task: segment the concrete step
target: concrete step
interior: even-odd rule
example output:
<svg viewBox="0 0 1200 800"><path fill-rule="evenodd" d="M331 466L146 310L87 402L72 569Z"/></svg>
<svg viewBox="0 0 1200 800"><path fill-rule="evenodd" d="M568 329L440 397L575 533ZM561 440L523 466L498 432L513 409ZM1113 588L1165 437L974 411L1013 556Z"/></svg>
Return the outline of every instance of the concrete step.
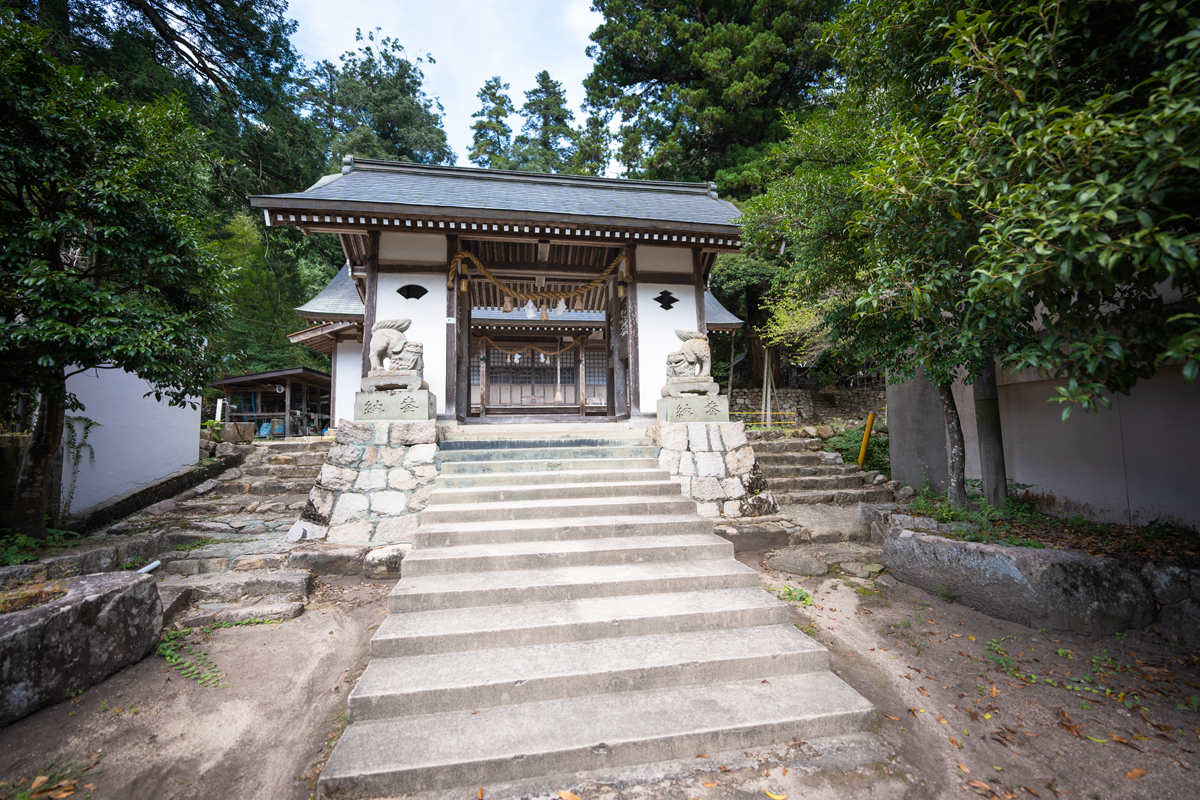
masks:
<svg viewBox="0 0 1200 800"><path fill-rule="evenodd" d="M439 458L443 463L454 462L472 462L534 460L548 460L565 461L571 459L602 458L657 458L660 448L651 446L589 446L573 447L568 445L557 447L523 448L517 449L439 451Z"/></svg>
<svg viewBox="0 0 1200 800"><path fill-rule="evenodd" d="M564 502L578 499L632 497L681 496L680 484L669 480L668 474L664 473L659 479L648 481L569 483L560 484L506 485L472 488L439 488L432 491L429 498L429 508L450 504L520 503L542 500Z"/></svg>
<svg viewBox="0 0 1200 800"><path fill-rule="evenodd" d="M262 466L246 467L242 468L244 478L253 477L275 478L280 480L287 479L308 479L315 480L320 471L320 465L306 466L266 464Z"/></svg>
<svg viewBox="0 0 1200 800"><path fill-rule="evenodd" d="M440 653L458 653L519 646L706 630L787 624L789 616L788 606L757 587L725 590L680 592L667 594L600 597L545 603L451 609L388 615L377 630L370 644L371 658L391 658Z"/></svg>
<svg viewBox="0 0 1200 800"><path fill-rule="evenodd" d="M307 598L313 575L307 571L297 572L246 571L242 572L227 572L168 578L158 581L158 587L165 609L184 592L191 602L235 602L249 598L277 602L301 601Z"/></svg>
<svg viewBox="0 0 1200 800"><path fill-rule="evenodd" d="M794 477L840 475L848 475L858 473L860 469L857 464L826 464L817 466L797 466L761 465L762 474L768 479L780 477Z"/></svg>
<svg viewBox="0 0 1200 800"><path fill-rule="evenodd" d="M256 442L254 445L256 452L260 452L264 455L270 455L298 453L327 453L333 443L333 437L328 438L266 442Z"/></svg>
<svg viewBox="0 0 1200 800"><path fill-rule="evenodd" d="M780 505L815 505L819 504L854 505L861 502L870 503L884 503L894 501L894 496L891 491L882 487L869 486L855 489L821 490L811 490L776 493L775 498Z"/></svg>
<svg viewBox="0 0 1200 800"><path fill-rule="evenodd" d="M812 452L802 453L761 454L755 449L756 460L765 469L769 467L814 467L826 464L827 460L823 458L821 453Z"/></svg>
<svg viewBox="0 0 1200 800"><path fill-rule="evenodd" d="M752 446L756 454L774 454L811 451L820 449L822 445L822 439L794 438L769 441L761 441L753 442Z"/></svg>
<svg viewBox="0 0 1200 800"><path fill-rule="evenodd" d="M208 495L223 496L250 494L259 494L266 495L276 498L280 495L291 494L306 492L312 487L315 479L302 479L280 480L263 476L248 483L239 480L229 481L219 485L211 491Z"/></svg>
<svg viewBox="0 0 1200 800"><path fill-rule="evenodd" d="M597 447L623 447L638 446L647 447L652 445L652 440L646 437L628 438L587 437L548 437L537 434L508 438L497 438L443 441L439 446L442 452L513 450L556 448L567 449Z"/></svg>
<svg viewBox="0 0 1200 800"><path fill-rule="evenodd" d="M521 503L477 503L430 505L421 514L421 523L432 523L558 519L618 515L696 514L696 501L677 495L673 496L646 496L582 498L572 503L563 503L560 499L532 500Z"/></svg>
<svg viewBox="0 0 1200 800"><path fill-rule="evenodd" d="M547 485L574 484L598 482L607 483L630 482L669 481L670 472L658 469L656 462L653 469L622 469L592 470L576 469L560 471L549 470L479 474L466 473L439 476L434 482L439 489L458 489L520 485ZM583 464L590 464L592 460L583 460Z"/></svg>
<svg viewBox="0 0 1200 800"><path fill-rule="evenodd" d="M732 544L713 533L700 533L551 541L467 544L450 547L416 549L404 558L403 568L405 578L439 574L458 574L469 580L465 573L588 566L613 565L680 560L728 559L733 557Z"/></svg>
<svg viewBox="0 0 1200 800"><path fill-rule="evenodd" d="M692 534L713 532L712 520L693 513L662 514L651 517L626 515L509 521L450 522L432 523L423 520L413 537L414 547L418 549L488 543L566 541L607 537L658 536L676 534Z"/></svg>
<svg viewBox="0 0 1200 800"><path fill-rule="evenodd" d="M356 721L477 709L562 698L771 677L827 669L829 656L824 648L789 625L707 630L487 650L487 657L472 659L456 653L372 660L348 699L350 720Z"/></svg>
<svg viewBox="0 0 1200 800"><path fill-rule="evenodd" d="M847 734L864 729L874 715L869 703L828 671L771 678L578 697L490 708L480 714L467 710L392 719L355 722L347 727L320 776L321 796L341 798L387 796L658 761L695 757L697 753L744 748L789 741Z"/></svg>
<svg viewBox="0 0 1200 800"><path fill-rule="evenodd" d="M520 424L504 423L463 426L459 427L446 426L439 428L439 441L444 442L518 438L522 436L535 436L540 439L565 439L574 440L587 437L612 439L645 438L646 428L627 428L620 423L586 423Z"/></svg>
<svg viewBox="0 0 1200 800"><path fill-rule="evenodd" d="M847 475L835 475L779 478L775 477L767 478L770 488L774 493L809 490L825 490L861 488L864 484L863 472Z"/></svg>
<svg viewBox="0 0 1200 800"><path fill-rule="evenodd" d="M755 570L730 559L551 568L473 573L468 580L460 575L430 575L407 577L394 587L387 599L388 611L397 613L486 606L556 602L588 598L746 588L759 586Z"/></svg>
<svg viewBox="0 0 1200 800"><path fill-rule="evenodd" d="M656 457L624 458L619 457L611 458L580 458L488 461L443 461L441 468L441 476L497 474L554 471L564 471L642 470L658 468L659 463Z"/></svg>

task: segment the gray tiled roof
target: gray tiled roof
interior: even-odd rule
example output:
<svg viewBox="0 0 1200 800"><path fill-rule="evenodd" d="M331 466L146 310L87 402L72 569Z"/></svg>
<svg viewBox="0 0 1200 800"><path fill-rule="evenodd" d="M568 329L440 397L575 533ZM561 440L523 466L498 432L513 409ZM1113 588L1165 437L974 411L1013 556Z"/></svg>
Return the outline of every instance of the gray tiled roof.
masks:
<svg viewBox="0 0 1200 800"><path fill-rule="evenodd" d="M710 292L705 291L705 308L706 326L710 329L728 330L742 327L743 321L738 318L724 307Z"/></svg>
<svg viewBox="0 0 1200 800"><path fill-rule="evenodd" d="M330 320L357 319L363 316L364 305L350 276L350 270L347 262L326 287L308 302L295 310L300 317L307 319Z"/></svg>
<svg viewBox="0 0 1200 800"><path fill-rule="evenodd" d="M741 214L730 202L717 199L715 189L708 184L642 181L356 160L342 175L329 175L303 192L252 198L255 207L274 206L352 209L366 207L395 206L421 213L451 213L483 210L564 220L617 219L711 227L733 233L732 222Z"/></svg>

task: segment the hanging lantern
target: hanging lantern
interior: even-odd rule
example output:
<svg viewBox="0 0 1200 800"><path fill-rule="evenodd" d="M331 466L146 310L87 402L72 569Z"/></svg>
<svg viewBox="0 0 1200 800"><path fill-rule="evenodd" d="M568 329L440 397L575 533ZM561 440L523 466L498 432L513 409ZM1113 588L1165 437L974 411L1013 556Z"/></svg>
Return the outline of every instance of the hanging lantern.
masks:
<svg viewBox="0 0 1200 800"><path fill-rule="evenodd" d="M503 308L503 313L510 313L514 310L512 297L506 294L504 297Z"/></svg>
<svg viewBox="0 0 1200 800"><path fill-rule="evenodd" d="M537 315L537 309L532 300L529 300L524 307L525 314L528 319L534 319Z"/></svg>
<svg viewBox="0 0 1200 800"><path fill-rule="evenodd" d="M559 300L554 310L554 316L560 316L567 311L567 307L564 299L559 299Z"/></svg>
<svg viewBox="0 0 1200 800"><path fill-rule="evenodd" d="M549 319L548 306L544 305L541 307L541 311L539 321L548 321Z"/></svg>

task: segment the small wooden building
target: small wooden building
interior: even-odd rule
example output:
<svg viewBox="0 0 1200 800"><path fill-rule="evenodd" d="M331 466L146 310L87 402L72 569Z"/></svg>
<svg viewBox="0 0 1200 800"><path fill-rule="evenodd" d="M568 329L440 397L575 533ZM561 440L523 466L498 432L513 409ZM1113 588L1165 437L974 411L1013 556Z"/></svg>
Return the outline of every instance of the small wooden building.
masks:
<svg viewBox="0 0 1200 800"><path fill-rule="evenodd" d="M225 397L224 422L254 422L256 435L267 425L271 436L318 435L331 426L332 385L330 375L304 367L227 377L212 385L223 390Z"/></svg>
<svg viewBox="0 0 1200 800"><path fill-rule="evenodd" d="M736 207L719 199L713 184L667 183L394 163L348 158L341 174L328 176L304 192L251 198L268 225L338 234L347 262L337 276L317 297L296 311L312 325L289 338L333 356L333 419L350 416L358 381L368 369L362 333L380 319L411 318L408 339L424 344L425 379L437 397L438 417L469 422L500 416L530 421L562 419L614 420L653 415L664 382L667 356L680 347L675 329L707 331L710 314L727 328L741 325L705 291L717 254L740 250ZM538 292L570 295L568 300L513 301L513 296Z"/></svg>

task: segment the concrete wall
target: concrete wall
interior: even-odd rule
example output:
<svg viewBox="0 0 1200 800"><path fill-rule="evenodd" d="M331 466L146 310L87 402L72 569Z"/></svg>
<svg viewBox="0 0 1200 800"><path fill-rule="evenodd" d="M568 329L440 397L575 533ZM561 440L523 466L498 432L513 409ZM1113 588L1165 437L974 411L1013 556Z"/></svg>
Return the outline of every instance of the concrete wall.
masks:
<svg viewBox="0 0 1200 800"><path fill-rule="evenodd" d="M68 378L68 390L76 394L85 407L82 411L68 412L68 416L85 417L98 423L86 436L94 454L93 462L85 449L80 463L69 513L76 514L162 479L193 465L198 461L200 420L200 407L173 407L145 395L152 387L134 374L119 370L94 370ZM65 503L72 484L71 454L63 453L62 499ZM83 425L76 421L77 434L82 437Z"/></svg>
<svg viewBox="0 0 1200 800"><path fill-rule="evenodd" d="M1010 481L1031 486L1030 492L1045 510L1064 516L1079 514L1100 521L1142 525L1156 519L1200 528L1200 429L1193 421L1200 406L1200 387L1183 380L1181 366L1163 367L1153 379L1139 383L1128 396L1111 396L1112 408L1089 414L1076 409L1064 423L1061 404L1049 402L1061 381L1044 380L1031 373L999 374L998 385L1007 474ZM888 387L889 444L894 478L919 488L925 474L936 489L945 489L946 455L943 417L935 388L922 377ZM971 386L955 385L966 448L968 478L980 478L978 438Z"/></svg>
<svg viewBox="0 0 1200 800"><path fill-rule="evenodd" d="M422 274L380 274L378 280L376 320L400 318L412 318L412 325L405 334L410 341L422 342L425 362L424 378L437 399L437 413L445 413L446 347L447 319L446 313L447 295L445 272L431 273ZM399 288L411 284L421 285L428 292L419 299L406 299L398 294ZM439 239L444 252L444 237L417 237L417 239ZM358 378L354 382L357 391Z"/></svg>
<svg viewBox="0 0 1200 800"><path fill-rule="evenodd" d="M693 286L653 284L641 284L637 283L638 345L641 412L654 413L666 379L666 366L667 356L681 347L682 343L674 330L696 330L696 316L695 294ZM678 301L667 311L654 298L664 290L669 291ZM642 249L638 248L638 269L649 269L642 260Z"/></svg>
<svg viewBox="0 0 1200 800"><path fill-rule="evenodd" d="M362 345L355 341L344 341L336 344L331 364L335 375L335 386L331 426L336 427L340 419L353 420L354 397L359 388L361 379L361 361Z"/></svg>

